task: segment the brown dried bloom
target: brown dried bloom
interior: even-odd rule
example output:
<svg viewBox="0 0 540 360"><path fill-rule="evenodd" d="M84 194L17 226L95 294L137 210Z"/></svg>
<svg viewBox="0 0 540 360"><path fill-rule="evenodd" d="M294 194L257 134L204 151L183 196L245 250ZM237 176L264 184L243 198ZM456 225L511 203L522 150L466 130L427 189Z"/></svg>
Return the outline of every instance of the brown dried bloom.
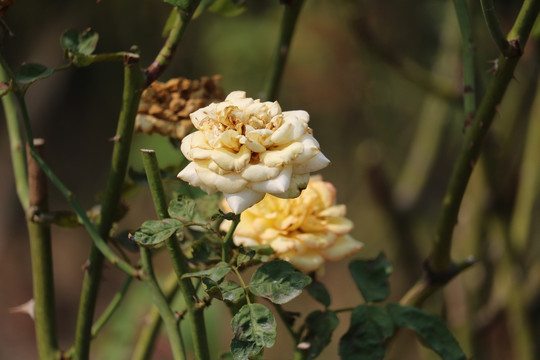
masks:
<svg viewBox="0 0 540 360"><path fill-rule="evenodd" d="M10 6L17 2L19 0L0 0L0 18L3 18L9 7Z"/></svg>
<svg viewBox="0 0 540 360"><path fill-rule="evenodd" d="M148 134L157 133L164 136L181 139L193 129L193 125L189 117L189 114L214 102L218 102L224 100L224 93L222 88L217 84L221 78L220 74L212 77L203 77L198 80L191 80L183 78L174 78L169 80L165 83L155 81L143 92L139 106L135 127L136 131Z"/></svg>

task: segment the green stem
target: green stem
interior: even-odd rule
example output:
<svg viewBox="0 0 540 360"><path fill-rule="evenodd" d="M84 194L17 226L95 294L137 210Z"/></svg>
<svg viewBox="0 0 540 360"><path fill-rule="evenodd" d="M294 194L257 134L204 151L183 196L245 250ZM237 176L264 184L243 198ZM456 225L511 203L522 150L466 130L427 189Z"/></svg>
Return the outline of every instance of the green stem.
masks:
<svg viewBox="0 0 540 360"><path fill-rule="evenodd" d="M235 215L229 228L228 231L223 240L222 247L222 261L227 262L228 262L229 258L228 259L228 254L233 243L233 236L234 232L240 221L241 215L242 214L239 214Z"/></svg>
<svg viewBox="0 0 540 360"><path fill-rule="evenodd" d="M110 319L119 307L125 296L131 284L133 277L127 276L123 283L121 287L111 300L109 304L98 319L93 325L91 330L91 334L92 338L95 338Z"/></svg>
<svg viewBox="0 0 540 360"><path fill-rule="evenodd" d="M183 35L200 1L201 0L190 0L187 5L183 5L184 11L179 8L175 8L176 16L175 20L164 45L150 66L146 70L146 85L149 85L160 76L170 63L177 46Z"/></svg>
<svg viewBox="0 0 540 360"><path fill-rule="evenodd" d="M180 289L183 295L191 327L193 341L196 359L201 360L208 360L210 357L203 310L197 308L197 296L196 291L190 279L182 279L183 275L189 273L189 268L187 260L182 252L177 237L174 235L165 241L173 266L175 272L179 281ZM168 211L167 202L165 197L160 175L159 166L154 150L142 150L142 157L150 188L157 214L160 219L168 218Z"/></svg>
<svg viewBox="0 0 540 360"><path fill-rule="evenodd" d="M151 357L160 327L161 327L162 321L158 308L153 305L148 315L137 341L135 343L135 349L132 356L132 360L149 360ZM179 289L177 278L175 273L172 273L165 282L164 291L164 295L169 305Z"/></svg>
<svg viewBox="0 0 540 360"><path fill-rule="evenodd" d="M465 117L465 127L468 127L475 117L476 107L476 96L477 90L475 84L475 47L473 42L470 18L466 0L454 0L454 4L462 39L463 75L463 98Z"/></svg>
<svg viewBox="0 0 540 360"><path fill-rule="evenodd" d="M139 63L139 57L127 58L124 67L124 82L123 101L117 127L116 140L113 151L111 168L99 217L97 223L99 242L93 242L89 257L89 268L85 275L81 296L75 338L75 359L88 359L91 336L91 327L103 266L104 256L114 254L104 241L108 237L118 207L127 167L135 118L144 82ZM130 275L138 276L139 272L130 266ZM119 263L127 263L114 255Z"/></svg>
<svg viewBox="0 0 540 360"><path fill-rule="evenodd" d="M175 360L178 359L186 359L183 341L180 331L179 321L177 320L168 303L167 299L161 290L155 276L152 264L151 254L150 250L142 247L140 249L142 263L144 271L148 274L148 279L144 282L147 284L153 300L154 305L157 307L163 321L168 334Z"/></svg>
<svg viewBox="0 0 540 360"><path fill-rule="evenodd" d="M499 49L502 55L506 57L512 57L517 56L520 50L510 44L501 28L499 21L496 15L494 6L492 0L481 0L482 11L489 31L495 43Z"/></svg>
<svg viewBox="0 0 540 360"><path fill-rule="evenodd" d="M59 358L59 352L57 338L53 267L50 226L34 223L30 217L27 221L30 241L30 251L32 267L34 306L34 315L38 352L40 359L52 359ZM46 212L48 208L46 177L34 160L30 159L28 163L29 207L37 212ZM36 139L34 145L42 152L44 143L41 139Z"/></svg>
<svg viewBox="0 0 540 360"><path fill-rule="evenodd" d="M19 119L18 115L15 95L12 93L7 93L2 98L10 145L11 155L15 181L15 185L19 200L23 209L26 210L29 203L28 184L25 149L24 147L19 125ZM6 70L6 66L0 66L0 81L7 83L12 79Z"/></svg>
<svg viewBox="0 0 540 360"><path fill-rule="evenodd" d="M272 63L269 79L265 93L265 98L270 101L275 101L277 98L280 85L286 62L289 52L291 42L295 28L304 0L291 0L284 2L284 12L281 24L279 38Z"/></svg>
<svg viewBox="0 0 540 360"><path fill-rule="evenodd" d="M474 121L467 133L463 147L455 165L451 176L443 202L442 211L438 219L436 235L432 252L429 258L429 266L433 272L445 272L451 267L451 246L453 232L462 199L471 174L480 152L483 142L507 87L513 77L514 70L520 57L507 58L501 57L499 61L499 69L490 83L486 93L480 105ZM509 35L509 39L515 39L523 49L540 8L540 0L526 0L523 5L516 21Z"/></svg>
<svg viewBox="0 0 540 360"><path fill-rule="evenodd" d="M520 171L519 182L517 187L518 191L510 225L510 230L511 242L517 256L525 255L529 249L532 238L529 235L532 220L533 208L538 195L538 186L540 183L540 167L538 163L538 155L540 152L540 118L538 115L540 112L540 86L537 90L533 108L530 116L524 153Z"/></svg>

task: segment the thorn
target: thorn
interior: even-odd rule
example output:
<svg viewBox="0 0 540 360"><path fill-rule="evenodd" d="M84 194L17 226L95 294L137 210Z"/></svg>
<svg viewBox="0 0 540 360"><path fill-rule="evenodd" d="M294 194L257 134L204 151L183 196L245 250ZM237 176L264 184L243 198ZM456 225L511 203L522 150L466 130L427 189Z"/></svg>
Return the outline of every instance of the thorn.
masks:
<svg viewBox="0 0 540 360"><path fill-rule="evenodd" d="M486 62L494 64L486 71L496 74L498 72L499 66L499 59L495 59L493 60L489 60Z"/></svg>
<svg viewBox="0 0 540 360"><path fill-rule="evenodd" d="M302 350L306 350L310 348L311 346L312 345L308 342L302 342L297 345L297 349Z"/></svg>
<svg viewBox="0 0 540 360"><path fill-rule="evenodd" d="M17 313L28 314L33 320L34 318L34 300L33 298L28 301L27 302L9 309L9 312L13 314Z"/></svg>
<svg viewBox="0 0 540 360"><path fill-rule="evenodd" d="M120 141L121 137L120 135L116 135L108 139L108 141L115 142L116 142Z"/></svg>
<svg viewBox="0 0 540 360"><path fill-rule="evenodd" d="M85 272L89 270L91 266L91 264L89 260L88 260L82 265L81 269L84 273Z"/></svg>

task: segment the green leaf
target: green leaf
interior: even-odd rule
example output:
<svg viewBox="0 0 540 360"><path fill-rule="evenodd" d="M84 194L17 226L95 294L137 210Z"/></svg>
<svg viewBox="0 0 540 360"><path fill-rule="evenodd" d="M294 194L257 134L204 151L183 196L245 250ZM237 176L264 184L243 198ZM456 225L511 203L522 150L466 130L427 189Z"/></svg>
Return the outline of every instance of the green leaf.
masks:
<svg viewBox="0 0 540 360"><path fill-rule="evenodd" d="M386 307L394 322L397 326L411 329L415 331L422 340L424 344L433 350L444 360L464 360L466 357L456 340L444 322L438 317L423 310L413 307L402 306L394 303L390 303Z"/></svg>
<svg viewBox="0 0 540 360"><path fill-rule="evenodd" d="M309 314L305 321L307 333L300 342L310 344L306 351L307 353L307 360L315 359L330 342L333 331L337 328L339 321L334 311L327 311L323 312L318 310Z"/></svg>
<svg viewBox="0 0 540 360"><path fill-rule="evenodd" d="M206 287L205 291L212 297L220 300L229 302L236 303L242 299L245 295L244 289L240 285L233 281L224 281L221 283L214 282L207 278L203 278L203 282Z"/></svg>
<svg viewBox="0 0 540 360"><path fill-rule="evenodd" d="M329 307L331 303L331 298L329 293L325 286L321 282L314 280L306 287L306 289L311 296L320 303L324 305L325 307Z"/></svg>
<svg viewBox="0 0 540 360"><path fill-rule="evenodd" d="M96 48L99 37L98 33L91 29L87 29L80 32L73 29L69 29L65 31L61 37L61 44L62 48L70 52L74 53L78 53L86 55L92 54Z"/></svg>
<svg viewBox="0 0 540 360"><path fill-rule="evenodd" d="M353 310L351 317L351 323L349 329L340 340L339 349L339 353L342 360L379 360L384 358L386 352L385 341L394 333L394 325L392 319L385 308L365 305L360 305Z"/></svg>
<svg viewBox="0 0 540 360"><path fill-rule="evenodd" d="M370 260L355 260L350 263L349 269L355 282L366 302L378 302L383 301L388 297L390 292L388 278L392 271L392 265L386 258L382 252L377 258Z"/></svg>
<svg viewBox="0 0 540 360"><path fill-rule="evenodd" d="M22 65L15 77L15 80L19 83L25 84L29 84L41 79L47 78L54 73L54 70L47 67L43 65L35 63L27 63Z"/></svg>
<svg viewBox="0 0 540 360"><path fill-rule="evenodd" d="M174 219L164 219L162 220L150 220L143 223L141 228L132 233L130 238L141 246L150 247L154 247L159 245L178 231L182 230L183 226L181 221Z"/></svg>
<svg viewBox="0 0 540 360"><path fill-rule="evenodd" d="M215 0L208 8L208 10L214 13L224 16L231 17L239 15L243 13L246 9L246 0Z"/></svg>
<svg viewBox="0 0 540 360"><path fill-rule="evenodd" d="M194 200L187 198L183 196L179 196L176 200L172 200L169 204L168 212L171 217L180 220L184 222L191 222L195 213L195 207L196 205Z"/></svg>
<svg viewBox="0 0 540 360"><path fill-rule="evenodd" d="M276 322L274 317L268 308L261 304L256 303L244 305L235 316L231 319L231 326L234 336L231 342L231 351L235 360L247 360L251 356L258 354L264 347L270 348L274 345L276 337Z"/></svg>
<svg viewBox="0 0 540 360"><path fill-rule="evenodd" d="M220 281L231 271L231 267L227 263L223 262L220 262L211 268L206 270L185 274L181 277L183 278L194 277L207 278L211 280L216 283Z"/></svg>
<svg viewBox="0 0 540 360"><path fill-rule="evenodd" d="M163 1L174 6L178 7L180 11L185 12L191 13L194 12L195 8L194 7L199 4L198 3L197 1L189 0L165 0Z"/></svg>
<svg viewBox="0 0 540 360"><path fill-rule="evenodd" d="M248 288L254 295L264 297L277 304L283 304L300 295L305 286L309 284L312 279L308 276L295 270L291 264L282 260L277 260L263 264L256 270L252 277Z"/></svg>

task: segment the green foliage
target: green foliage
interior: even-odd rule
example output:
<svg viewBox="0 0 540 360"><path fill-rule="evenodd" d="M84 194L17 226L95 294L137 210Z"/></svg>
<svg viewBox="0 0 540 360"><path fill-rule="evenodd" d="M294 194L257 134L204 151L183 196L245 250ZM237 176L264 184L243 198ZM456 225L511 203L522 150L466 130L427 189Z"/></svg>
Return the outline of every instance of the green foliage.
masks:
<svg viewBox="0 0 540 360"><path fill-rule="evenodd" d="M168 211L170 216L183 222L191 222L195 214L196 206L195 200L181 196L179 196L177 200L172 200L169 205Z"/></svg>
<svg viewBox="0 0 540 360"><path fill-rule="evenodd" d="M35 63L27 63L22 65L15 77L16 81L21 84L28 85L38 80L43 79L48 77L54 73L54 69L48 68L43 65Z"/></svg>
<svg viewBox="0 0 540 360"><path fill-rule="evenodd" d="M320 282L315 280L311 280L313 281L306 287L306 289L311 296L320 303L324 305L326 308L330 306L331 302L331 297L328 291L325 286Z"/></svg>
<svg viewBox="0 0 540 360"><path fill-rule="evenodd" d="M385 308L375 306L361 305L354 309L352 313L350 326L345 335L341 338L339 346L339 353L342 360L376 360L383 359L386 353L385 341L394 333L394 323Z"/></svg>
<svg viewBox="0 0 540 360"><path fill-rule="evenodd" d="M141 228L132 233L130 238L141 246L150 247L155 247L159 246L167 239L177 232L182 230L183 226L182 222L176 219L164 219L162 220L150 220L146 221L142 224Z"/></svg>
<svg viewBox="0 0 540 360"><path fill-rule="evenodd" d="M203 282L206 287L206 292L212 297L220 300L229 302L236 303L241 300L245 296L245 292L243 288L236 282L227 280L220 283L214 282L212 280L204 278Z"/></svg>
<svg viewBox="0 0 540 360"><path fill-rule="evenodd" d="M230 17L239 15L243 13L246 9L246 0L202 0L194 15L196 17L200 16L203 12L207 10L214 13L224 16L228 16Z"/></svg>
<svg viewBox="0 0 540 360"><path fill-rule="evenodd" d="M377 258L370 260L354 260L349 265L350 272L355 282L366 302L378 302L383 301L388 297L390 292L388 278L392 271L392 265L386 258L382 252Z"/></svg>
<svg viewBox="0 0 540 360"><path fill-rule="evenodd" d="M333 331L337 328L339 321L334 311L325 311L325 312L317 310L308 315L305 321L307 332L304 338L300 342L309 344L309 346L306 350L308 360L315 359L330 342Z"/></svg>
<svg viewBox="0 0 540 360"><path fill-rule="evenodd" d="M391 303L387 305L387 310L396 326L408 328L414 330L421 339L424 344L433 350L444 360L463 360L467 358L454 337L448 329L446 325L440 318L421 309L413 307L409 307Z"/></svg>
<svg viewBox="0 0 540 360"><path fill-rule="evenodd" d="M268 299L274 303L279 304L283 304L300 295L305 286L310 283L311 278L295 270L291 264L282 260L275 260L264 264L256 270L252 277L248 289L255 295L260 296Z"/></svg>
<svg viewBox="0 0 540 360"><path fill-rule="evenodd" d="M197 272L189 273L183 275L183 278L195 277L204 278L208 278L214 282L218 282L222 280L232 269L227 263L223 262L219 262L219 263L209 269Z"/></svg>
<svg viewBox="0 0 540 360"><path fill-rule="evenodd" d="M276 337L276 322L274 317L268 308L261 304L256 303L252 305L248 303L242 307L236 315L231 319L231 326L234 336L231 342L231 351L235 360L247 360L252 356L257 354L265 347L269 348L274 345Z"/></svg>
<svg viewBox="0 0 540 360"><path fill-rule="evenodd" d="M93 53L97 45L99 38L99 34L91 29L87 29L80 32L73 29L69 29L65 31L61 37L61 45L63 49L69 53L77 53L85 55L89 55Z"/></svg>

